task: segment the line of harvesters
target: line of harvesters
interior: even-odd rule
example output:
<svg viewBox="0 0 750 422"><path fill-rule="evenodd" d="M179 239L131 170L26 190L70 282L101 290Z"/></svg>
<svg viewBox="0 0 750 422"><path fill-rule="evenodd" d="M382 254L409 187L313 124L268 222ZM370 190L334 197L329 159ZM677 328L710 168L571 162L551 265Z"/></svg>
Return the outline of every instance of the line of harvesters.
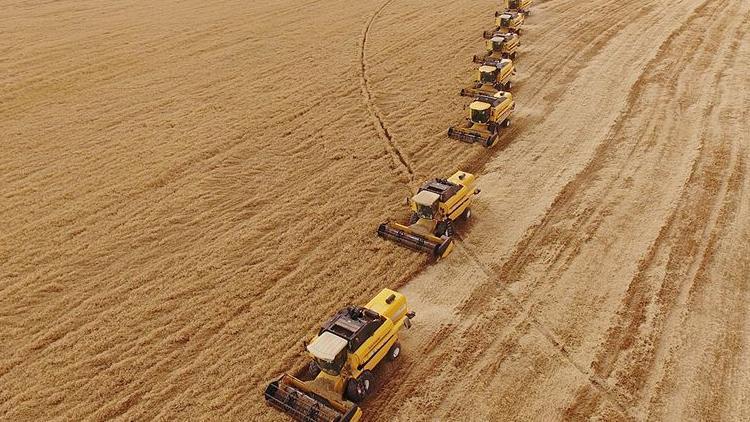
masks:
<svg viewBox="0 0 750 422"><path fill-rule="evenodd" d="M382 361L396 359L400 354L399 332L404 327L409 328L415 313L407 308L406 298L396 291L384 289L365 306L349 306L342 309L322 325L317 334L303 344L311 362L293 375L284 374L272 380L265 390L265 398L269 404L283 411L296 420L308 422L358 421L363 415L359 405L372 390L374 383L373 371ZM460 95L472 98L465 123L448 129L448 137L471 143L480 142L488 148L495 143L503 128L509 128L515 105L511 91L522 24L529 14L532 0L504 0L504 11L495 13L495 26L483 33L486 43L486 52L472 58L479 66L475 82L460 91ZM453 249L454 221L460 218L469 219L471 215L471 201L480 191L476 187L476 176L459 170L447 179L435 179L425 182L407 202L413 212L408 224L385 222L378 227L378 235L440 258L447 256Z"/></svg>

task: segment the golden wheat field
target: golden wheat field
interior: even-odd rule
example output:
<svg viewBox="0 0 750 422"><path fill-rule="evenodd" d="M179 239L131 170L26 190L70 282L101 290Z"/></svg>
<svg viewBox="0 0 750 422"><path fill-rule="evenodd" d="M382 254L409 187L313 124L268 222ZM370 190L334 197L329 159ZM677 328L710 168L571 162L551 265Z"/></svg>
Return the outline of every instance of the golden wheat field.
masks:
<svg viewBox="0 0 750 422"><path fill-rule="evenodd" d="M302 341L341 305L364 303L384 286L403 291L417 316L402 338L403 356L378 368L376 390L362 405L365 421L605 420L610 421L748 421L750 413L750 0L556 0L536 1L523 29L514 90L517 106L512 126L491 149L447 139L446 128L463 120L468 99L457 94L475 75L471 56L484 50L482 31L491 27L498 0L218 0L0 1L0 421L72 420L288 420L262 399L268 379L305 363ZM460 169L477 173L481 190L471 222L459 224L456 251L439 263L374 235L379 222L409 218L403 199L424 180Z"/></svg>

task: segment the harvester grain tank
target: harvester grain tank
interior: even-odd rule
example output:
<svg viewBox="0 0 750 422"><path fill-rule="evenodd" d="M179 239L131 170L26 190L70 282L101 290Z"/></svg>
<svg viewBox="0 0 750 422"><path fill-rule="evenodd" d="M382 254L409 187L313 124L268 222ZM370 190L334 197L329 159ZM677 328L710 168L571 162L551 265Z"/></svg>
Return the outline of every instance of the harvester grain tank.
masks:
<svg viewBox="0 0 750 422"><path fill-rule="evenodd" d="M326 322L306 346L306 352L312 359L309 365L295 376L284 374L271 381L264 392L267 403L283 411L296 420L308 422L352 422L360 420L363 412L358 405L372 390L374 379L373 371L382 361L396 359L401 351L399 333L403 327L409 328L415 313L408 311L405 295L388 289L384 289L364 306L348 306L342 309Z"/></svg>
<svg viewBox="0 0 750 422"><path fill-rule="evenodd" d="M391 222L382 223L378 228L378 235L408 247L429 253L436 258L442 258L448 256L453 249L454 222L460 218L468 219L471 215L471 206L473 199L480 191L476 187L476 177L470 173L458 171L447 179L434 179L426 182L421 186L416 194L406 200L412 212L408 225Z"/></svg>

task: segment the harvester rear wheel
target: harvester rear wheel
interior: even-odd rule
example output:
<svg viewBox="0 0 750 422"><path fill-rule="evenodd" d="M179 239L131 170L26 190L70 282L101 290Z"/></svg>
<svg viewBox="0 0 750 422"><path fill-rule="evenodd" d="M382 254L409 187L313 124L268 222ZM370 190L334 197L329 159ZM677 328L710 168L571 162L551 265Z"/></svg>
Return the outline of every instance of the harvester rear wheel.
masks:
<svg viewBox="0 0 750 422"><path fill-rule="evenodd" d="M510 119L506 119L503 123L503 127L507 128L511 126L511 121Z"/></svg>
<svg viewBox="0 0 750 422"><path fill-rule="evenodd" d="M388 352L387 357L388 360L391 361L395 360L400 354L400 351L401 347L399 342L395 342L391 347Z"/></svg>
<svg viewBox="0 0 750 422"><path fill-rule="evenodd" d="M470 220L472 214L471 209L472 208L466 208L464 212L462 214L462 218L466 221Z"/></svg>

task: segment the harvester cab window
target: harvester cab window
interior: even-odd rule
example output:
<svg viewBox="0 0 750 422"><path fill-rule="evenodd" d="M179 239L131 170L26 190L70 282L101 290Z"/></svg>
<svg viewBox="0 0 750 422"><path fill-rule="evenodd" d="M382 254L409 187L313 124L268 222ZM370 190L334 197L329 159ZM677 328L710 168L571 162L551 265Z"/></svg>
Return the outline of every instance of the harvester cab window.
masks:
<svg viewBox="0 0 750 422"><path fill-rule="evenodd" d="M417 204L417 213L420 218L427 219L433 219L435 214L435 210L434 203L431 207L430 205Z"/></svg>
<svg viewBox="0 0 750 422"><path fill-rule="evenodd" d="M307 350L311 355L320 369L331 375L338 375L346 362L347 358L347 350L348 340L329 331L323 332L307 346Z"/></svg>
<svg viewBox="0 0 750 422"><path fill-rule="evenodd" d="M499 51L503 48L504 40L501 38L494 38L489 42L491 43L491 47L493 51Z"/></svg>
<svg viewBox="0 0 750 422"><path fill-rule="evenodd" d="M494 67L492 71L487 68L482 68L484 69L480 69L480 81L484 83L491 83L495 82L495 76Z"/></svg>
<svg viewBox="0 0 750 422"><path fill-rule="evenodd" d="M437 215L440 197L441 196L437 193L422 189L420 189L416 195L412 199L415 206L414 210L421 219L434 219Z"/></svg>
<svg viewBox="0 0 750 422"><path fill-rule="evenodd" d="M343 367L346 362L347 358L347 353L346 349L342 349L331 361L326 360L315 357L314 359L319 368L323 371L331 375L335 376L340 374Z"/></svg>
<svg viewBox="0 0 750 422"><path fill-rule="evenodd" d="M490 116L490 108L481 109L473 108L471 110L471 121L479 123L488 123Z"/></svg>
<svg viewBox="0 0 750 422"><path fill-rule="evenodd" d="M506 15L502 15L501 18L501 26L504 27L509 27L510 25L510 16Z"/></svg>

